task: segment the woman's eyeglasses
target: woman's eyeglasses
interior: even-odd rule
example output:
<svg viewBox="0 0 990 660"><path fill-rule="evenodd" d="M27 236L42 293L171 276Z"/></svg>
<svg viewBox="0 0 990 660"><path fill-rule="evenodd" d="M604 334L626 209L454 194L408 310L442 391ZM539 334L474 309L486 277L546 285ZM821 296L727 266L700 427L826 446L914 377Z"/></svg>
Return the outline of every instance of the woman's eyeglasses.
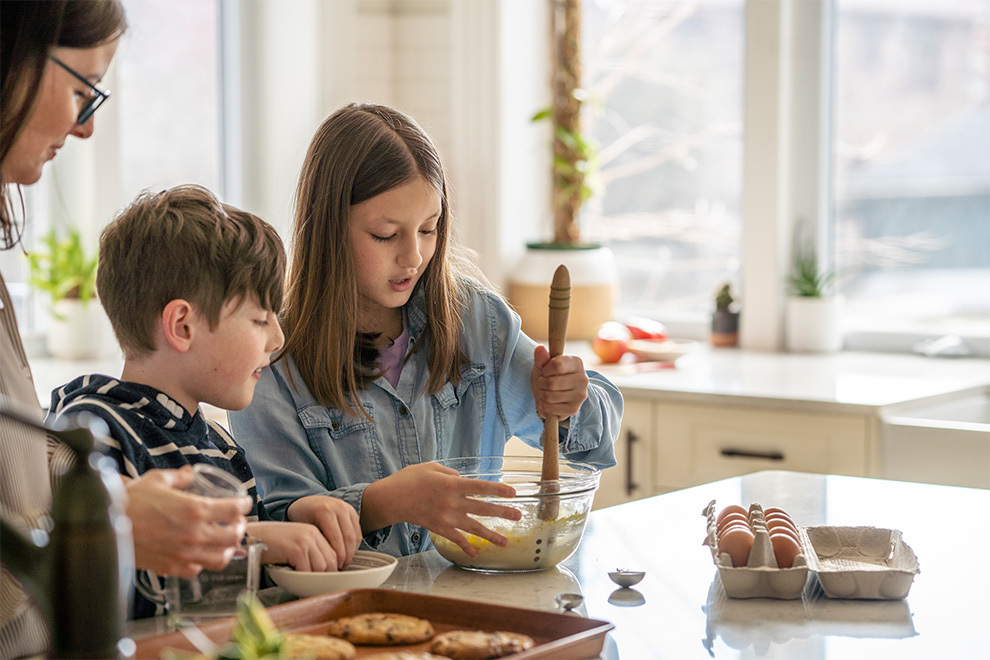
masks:
<svg viewBox="0 0 990 660"><path fill-rule="evenodd" d="M50 55L50 59L80 81L85 84L90 88L92 93L88 100L80 110L77 120L77 125L83 125L88 121L96 110L110 95L109 90L105 91L99 89L92 83L56 57Z"/></svg>

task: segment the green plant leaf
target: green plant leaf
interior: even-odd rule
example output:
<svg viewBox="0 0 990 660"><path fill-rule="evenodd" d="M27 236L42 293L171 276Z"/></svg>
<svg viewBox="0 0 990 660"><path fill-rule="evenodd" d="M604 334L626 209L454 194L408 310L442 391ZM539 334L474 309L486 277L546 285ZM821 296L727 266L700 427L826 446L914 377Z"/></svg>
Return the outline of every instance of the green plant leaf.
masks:
<svg viewBox="0 0 990 660"><path fill-rule="evenodd" d="M72 228L61 238L54 228L38 240L42 249L27 253L29 269L29 284L39 290L50 294L52 304L64 298L79 299L85 304L94 296L98 258L95 254L91 257L87 255L79 230Z"/></svg>

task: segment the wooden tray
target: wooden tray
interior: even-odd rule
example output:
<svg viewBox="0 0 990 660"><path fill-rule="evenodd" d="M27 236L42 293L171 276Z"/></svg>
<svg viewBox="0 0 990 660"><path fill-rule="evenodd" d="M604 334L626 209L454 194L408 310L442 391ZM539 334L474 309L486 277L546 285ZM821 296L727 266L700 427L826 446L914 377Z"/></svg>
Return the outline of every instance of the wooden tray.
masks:
<svg viewBox="0 0 990 660"><path fill-rule="evenodd" d="M394 612L430 620L437 634L456 629L500 630L527 634L535 640L533 649L510 656L515 659L561 659L594 658L603 650L605 634L615 627L610 622L579 617L574 615L511 607L480 602L383 589L354 589L304 599L268 608L271 618L280 630L325 635L331 621L341 617L370 612ZM164 649L171 648L191 651L196 650L180 631L138 639L135 658L157 660ZM219 645L227 641L235 621L231 618L199 626L201 631ZM429 641L415 645L384 647L357 647L359 657L388 650L429 651Z"/></svg>

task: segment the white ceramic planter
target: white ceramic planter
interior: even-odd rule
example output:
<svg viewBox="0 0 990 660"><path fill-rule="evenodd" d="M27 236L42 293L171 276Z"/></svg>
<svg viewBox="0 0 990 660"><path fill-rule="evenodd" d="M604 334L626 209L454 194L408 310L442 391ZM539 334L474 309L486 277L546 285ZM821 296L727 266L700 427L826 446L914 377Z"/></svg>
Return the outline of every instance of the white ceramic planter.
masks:
<svg viewBox="0 0 990 660"><path fill-rule="evenodd" d="M567 336L568 340L590 340L603 322L612 320L618 296L618 274L614 254L606 247L566 248L552 245L530 244L510 277L508 299L522 319L522 330L533 339L546 340L548 333L548 309L550 285L556 268L562 264L568 268L571 282L571 306L569 314Z"/></svg>
<svg viewBox="0 0 990 660"><path fill-rule="evenodd" d="M97 299L92 299L85 305L78 300L63 299L54 304L55 315L51 320L47 341L48 351L52 357L63 359L90 359L98 356L101 349L105 315Z"/></svg>
<svg viewBox="0 0 990 660"><path fill-rule="evenodd" d="M842 302L842 296L833 296L825 298L818 298L791 296L787 300L786 323L786 344L788 352L801 353L823 353L836 352L842 348L842 335L840 325Z"/></svg>

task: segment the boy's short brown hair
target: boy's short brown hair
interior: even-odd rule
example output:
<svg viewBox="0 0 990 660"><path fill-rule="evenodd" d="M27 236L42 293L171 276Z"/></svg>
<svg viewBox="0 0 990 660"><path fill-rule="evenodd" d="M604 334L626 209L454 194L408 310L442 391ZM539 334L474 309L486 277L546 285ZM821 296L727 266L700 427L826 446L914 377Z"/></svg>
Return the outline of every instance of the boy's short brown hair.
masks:
<svg viewBox="0 0 990 660"><path fill-rule="evenodd" d="M97 291L121 347L127 358L155 351L155 328L166 305L172 300L183 299L191 303L206 317L212 329L218 324L223 306L229 301L255 296L262 307L278 313L282 302L286 260L283 244L274 228L256 216L221 202L209 190L197 185L182 185L157 193L144 192L105 228L101 234L97 275Z"/></svg>

